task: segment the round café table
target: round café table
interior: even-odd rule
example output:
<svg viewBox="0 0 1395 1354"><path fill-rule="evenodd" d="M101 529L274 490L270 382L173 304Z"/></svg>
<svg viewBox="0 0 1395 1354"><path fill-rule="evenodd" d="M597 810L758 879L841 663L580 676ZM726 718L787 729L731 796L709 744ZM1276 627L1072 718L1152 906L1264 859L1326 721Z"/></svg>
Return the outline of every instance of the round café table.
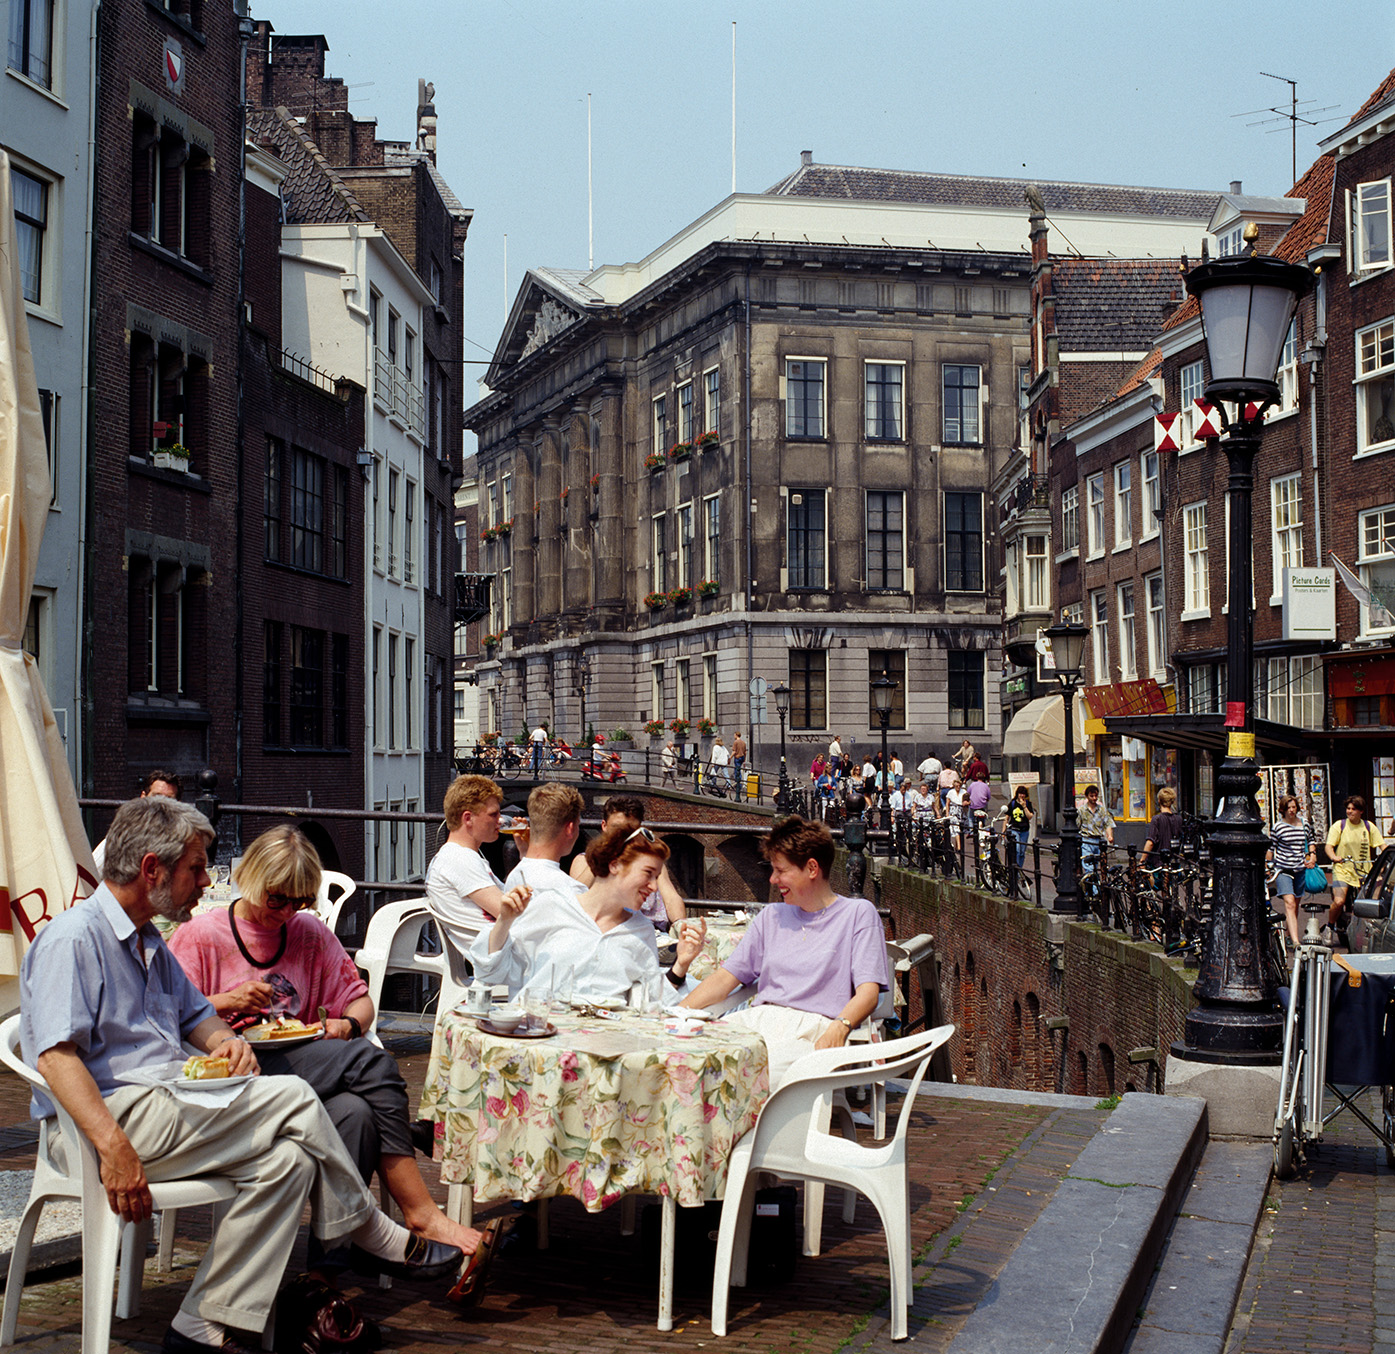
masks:
<svg viewBox="0 0 1395 1354"><path fill-rule="evenodd" d="M597 1213L628 1194L658 1194L663 1206L659 1330L671 1330L675 1206L694 1207L723 1196L731 1149L753 1126L769 1092L765 1042L754 1033L711 1020L690 1036L667 1033L660 1018L624 1011L607 1018L581 1013L548 1014L558 1034L534 1040L482 1032L477 1018L456 1009L437 1018L419 1115L435 1123L442 1181L451 1186L451 1216L468 1222L475 1201L534 1200L569 1195Z"/></svg>

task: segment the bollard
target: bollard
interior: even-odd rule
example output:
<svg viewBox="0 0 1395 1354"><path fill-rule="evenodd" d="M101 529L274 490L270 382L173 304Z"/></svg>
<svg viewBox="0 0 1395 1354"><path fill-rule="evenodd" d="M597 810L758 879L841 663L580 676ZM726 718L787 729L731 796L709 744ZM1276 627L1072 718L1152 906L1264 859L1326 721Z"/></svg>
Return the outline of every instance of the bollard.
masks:
<svg viewBox="0 0 1395 1354"><path fill-rule="evenodd" d="M194 803L194 807L206 817L216 830L218 825L220 814L220 802L216 794L218 783L218 775L211 769L206 768L197 775L196 779L200 792ZM215 860L219 842L217 836L210 846L207 855L209 861Z"/></svg>
<svg viewBox="0 0 1395 1354"><path fill-rule="evenodd" d="M850 818L844 823L843 838L844 844L849 853L846 869L849 887L855 896L862 896L866 877L867 863L865 852L866 840L866 824L859 818Z"/></svg>

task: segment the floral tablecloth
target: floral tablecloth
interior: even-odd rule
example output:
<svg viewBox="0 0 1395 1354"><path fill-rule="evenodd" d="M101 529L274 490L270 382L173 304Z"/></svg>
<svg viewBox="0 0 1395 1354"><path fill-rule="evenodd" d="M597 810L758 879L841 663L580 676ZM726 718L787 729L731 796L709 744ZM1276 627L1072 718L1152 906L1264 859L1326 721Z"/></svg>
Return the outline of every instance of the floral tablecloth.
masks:
<svg viewBox="0 0 1395 1354"><path fill-rule="evenodd" d="M690 967L689 972L695 982L699 982L706 978L728 958L746 933L749 920L745 915L730 916L707 916L707 933L703 950ZM677 923L670 930L676 931Z"/></svg>
<svg viewBox="0 0 1395 1354"><path fill-rule="evenodd" d="M570 1194L596 1213L629 1191L671 1196L683 1207L722 1197L731 1149L752 1126L768 1095L767 1055L760 1036L715 1020L690 1037L666 1033L661 1019L626 1012L607 1020L553 1013L558 1035L533 1041L481 1033L474 1018L452 1010L438 1019L420 1107L420 1116L435 1122L444 1183L470 1183L475 1201L526 1200Z"/></svg>

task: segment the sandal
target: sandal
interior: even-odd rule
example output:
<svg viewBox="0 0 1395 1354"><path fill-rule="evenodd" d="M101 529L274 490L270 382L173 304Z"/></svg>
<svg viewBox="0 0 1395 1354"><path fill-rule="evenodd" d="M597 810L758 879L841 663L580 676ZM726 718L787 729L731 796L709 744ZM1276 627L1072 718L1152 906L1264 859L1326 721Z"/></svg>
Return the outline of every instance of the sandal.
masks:
<svg viewBox="0 0 1395 1354"><path fill-rule="evenodd" d="M459 1279L449 1292L449 1300L467 1307L477 1305L482 1298L488 1271L498 1246L507 1230L504 1217L497 1217L490 1220L481 1230L481 1240L475 1251L469 1256L468 1262Z"/></svg>

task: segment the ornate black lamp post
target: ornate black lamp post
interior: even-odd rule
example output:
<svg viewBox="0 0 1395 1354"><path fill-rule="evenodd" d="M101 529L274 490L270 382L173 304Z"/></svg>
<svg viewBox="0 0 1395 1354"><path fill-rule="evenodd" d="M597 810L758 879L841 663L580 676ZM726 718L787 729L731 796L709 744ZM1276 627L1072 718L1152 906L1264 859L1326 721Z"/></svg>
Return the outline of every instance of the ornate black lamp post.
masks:
<svg viewBox="0 0 1395 1354"><path fill-rule="evenodd" d="M1083 908L1080 888L1080 839L1075 792L1075 765L1076 749L1074 729L1075 693L1080 681L1084 648L1089 632L1087 626L1061 623L1044 630L1050 642L1055 674L1062 688L1064 703L1064 762L1067 773L1055 900L1052 906L1053 911L1078 915Z"/></svg>
<svg viewBox="0 0 1395 1354"><path fill-rule="evenodd" d="M590 674L589 659L584 655L580 655L574 667L574 687L579 699L580 711L580 719L578 739L578 748L586 748L586 697ZM584 755L589 759L590 752L588 747Z"/></svg>
<svg viewBox="0 0 1395 1354"><path fill-rule="evenodd" d="M1261 411L1279 399L1276 368L1298 302L1311 288L1315 279L1307 268L1272 257L1249 254L1206 262L1187 274L1187 289L1199 298L1211 376L1205 397L1220 407L1225 433L1231 529L1229 534L1227 754L1218 772L1216 790L1225 805L1211 826L1209 842L1213 866L1213 910L1210 924L1203 936L1200 975L1193 991L1199 1003L1186 1020L1184 1042L1174 1045L1175 1054L1193 1061L1250 1065L1278 1062L1284 1025L1276 1003L1276 980L1264 952L1268 905L1263 875L1267 841L1254 796L1258 782L1253 713L1252 536L1251 502L1255 459L1261 443ZM1236 405L1233 418L1222 401Z"/></svg>
<svg viewBox="0 0 1395 1354"><path fill-rule="evenodd" d="M783 683L778 683L769 688L769 694L774 698L780 726L780 764L778 786L775 804L776 810L784 814L789 810L789 784L787 774L786 751L786 722L790 703L791 689Z"/></svg>

